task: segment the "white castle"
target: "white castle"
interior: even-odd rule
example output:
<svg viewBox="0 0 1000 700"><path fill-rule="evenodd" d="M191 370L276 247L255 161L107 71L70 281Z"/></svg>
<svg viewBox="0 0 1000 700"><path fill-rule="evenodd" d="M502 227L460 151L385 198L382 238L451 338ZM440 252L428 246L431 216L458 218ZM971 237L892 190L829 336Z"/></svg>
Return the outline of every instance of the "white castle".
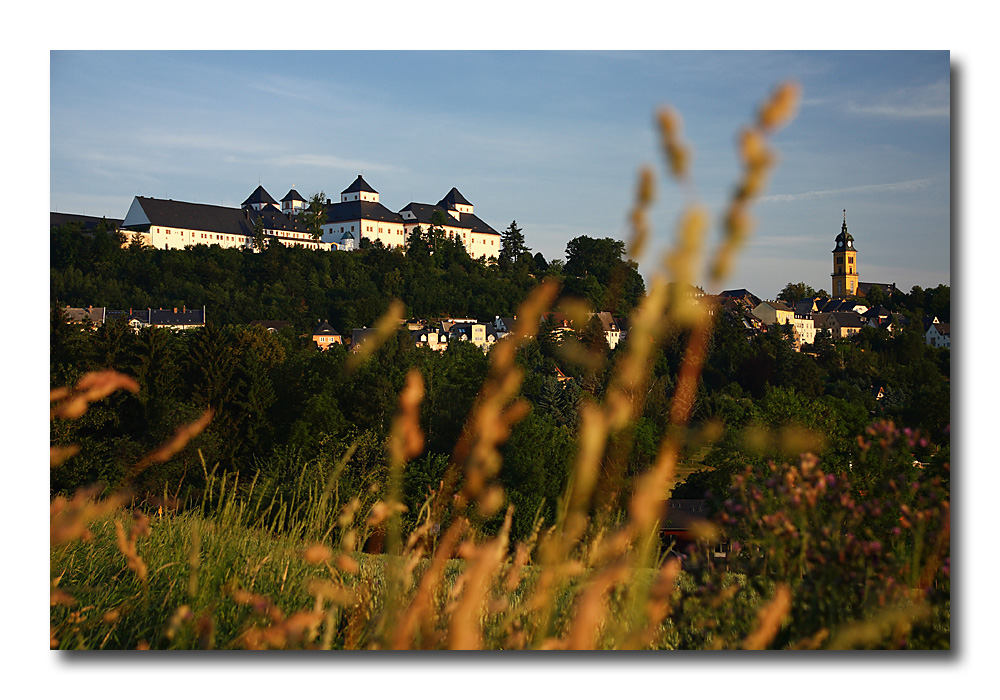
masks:
<svg viewBox="0 0 1000 700"><path fill-rule="evenodd" d="M308 208L308 201L292 187L279 203L260 186L237 208L136 196L121 226L123 230L146 245L161 249L180 248L200 244L253 249L255 231L261 229L266 240L321 250L357 250L362 238L380 242L388 248L404 248L409 237L418 225L425 230L432 225L435 215L445 234L461 241L472 258L497 258L500 248L500 234L474 214L473 205L454 187L435 205L411 202L397 213L380 204L379 195L360 175L342 192L339 202L325 201L326 219L319 242L311 236L299 215Z"/></svg>

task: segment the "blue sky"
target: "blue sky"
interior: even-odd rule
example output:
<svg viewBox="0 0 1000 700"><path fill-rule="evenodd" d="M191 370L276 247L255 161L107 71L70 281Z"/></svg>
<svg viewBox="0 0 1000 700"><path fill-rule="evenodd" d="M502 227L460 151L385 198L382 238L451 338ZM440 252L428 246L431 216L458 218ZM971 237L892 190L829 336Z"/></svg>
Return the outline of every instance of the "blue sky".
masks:
<svg viewBox="0 0 1000 700"><path fill-rule="evenodd" d="M277 199L293 186L305 196L320 190L335 198L361 172L391 210L413 201L435 203L454 185L475 205L477 214L499 231L516 219L531 248L549 258L564 257L565 243L579 235L625 239L639 166L650 164L658 169L658 199L652 216L655 240L639 269L648 276L672 240L675 221L686 201L663 169L654 123L656 108L670 104L680 112L694 155L695 195L717 218L739 173L734 137L777 83L792 78L802 85L803 102L796 120L773 139L780 161L763 198L754 206L755 232L725 288L745 287L770 299L790 280L829 290L832 246L845 210L858 249L861 281L896 282L901 288L950 284L950 65L948 52L748 52L582 51L146 52L55 51L50 54L50 210L123 218L135 194L237 207L260 182Z"/></svg>

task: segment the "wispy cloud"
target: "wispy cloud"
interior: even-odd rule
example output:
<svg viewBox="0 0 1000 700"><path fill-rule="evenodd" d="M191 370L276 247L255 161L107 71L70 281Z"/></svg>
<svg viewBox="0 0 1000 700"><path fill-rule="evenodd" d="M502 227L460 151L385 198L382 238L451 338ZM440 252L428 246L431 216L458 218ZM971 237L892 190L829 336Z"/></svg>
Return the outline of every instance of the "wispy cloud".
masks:
<svg viewBox="0 0 1000 700"><path fill-rule="evenodd" d="M761 198L760 202L789 202L852 194L886 192L910 192L926 188L933 182L931 178L891 183L856 186L852 187L810 191L801 193L768 195Z"/></svg>
<svg viewBox="0 0 1000 700"><path fill-rule="evenodd" d="M845 104L846 110L850 113L866 116L873 116L900 119L930 119L948 118L950 114L950 85L948 81L939 81L929 85L897 89L888 91L876 99L868 101L848 100Z"/></svg>
<svg viewBox="0 0 1000 700"><path fill-rule="evenodd" d="M132 140L135 144L147 148L151 147L179 151L191 150L201 153L216 153L220 152L252 154L263 154L273 149L273 144L254 139L244 134L232 132L227 135L221 134L218 129L195 131L157 129L135 130Z"/></svg>
<svg viewBox="0 0 1000 700"><path fill-rule="evenodd" d="M317 101L317 95L315 91L311 91L302 85L299 89L289 89L284 82L277 84L256 81L249 83L249 87L281 98L305 101Z"/></svg>
<svg viewBox="0 0 1000 700"><path fill-rule="evenodd" d="M385 164L364 160L344 158L328 154L299 153L301 154L286 154L265 159L265 164L281 167L310 167L336 169L343 169L374 172L391 172L403 170L401 166L394 164Z"/></svg>

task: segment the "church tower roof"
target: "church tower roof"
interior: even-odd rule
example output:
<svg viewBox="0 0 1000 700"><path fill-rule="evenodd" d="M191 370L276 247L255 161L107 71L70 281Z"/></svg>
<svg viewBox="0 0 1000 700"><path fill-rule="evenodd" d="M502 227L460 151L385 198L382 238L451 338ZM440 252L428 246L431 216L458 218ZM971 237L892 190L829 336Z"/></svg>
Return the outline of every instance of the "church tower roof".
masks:
<svg viewBox="0 0 1000 700"><path fill-rule="evenodd" d="M836 246L832 252L855 251L853 236L848 231L846 221L846 210L844 210L844 218L840 234L835 238Z"/></svg>

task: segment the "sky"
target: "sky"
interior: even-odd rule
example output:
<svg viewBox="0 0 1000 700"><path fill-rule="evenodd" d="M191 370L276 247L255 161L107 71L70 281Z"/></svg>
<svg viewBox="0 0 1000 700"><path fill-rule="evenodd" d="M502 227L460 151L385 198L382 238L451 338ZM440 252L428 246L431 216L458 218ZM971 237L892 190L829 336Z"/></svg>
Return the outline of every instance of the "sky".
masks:
<svg viewBox="0 0 1000 700"><path fill-rule="evenodd" d="M305 196L321 191L334 200L361 173L393 212L412 202L436 203L454 186L474 205L476 214L500 232L516 220L530 248L548 258L565 258L565 243L578 236L629 238L628 218L641 166L655 167L658 196L651 215L654 238L639 266L647 281L674 240L676 222L686 204L702 203L713 216L712 251L726 202L739 175L735 136L779 83L792 79L801 85L802 102L796 119L771 139L779 160L762 198L753 205L754 234L722 288L746 288L763 298L774 298L788 281L830 291L831 251L845 215L856 244L861 281L894 282L902 289L950 284L951 166L950 57L948 51L182 51L90 51L53 51L50 55L50 211L123 218L136 195L238 207L260 183L277 200L293 187ZM679 111L692 152L693 193L682 192L664 167L655 120L657 109L668 105Z"/></svg>

